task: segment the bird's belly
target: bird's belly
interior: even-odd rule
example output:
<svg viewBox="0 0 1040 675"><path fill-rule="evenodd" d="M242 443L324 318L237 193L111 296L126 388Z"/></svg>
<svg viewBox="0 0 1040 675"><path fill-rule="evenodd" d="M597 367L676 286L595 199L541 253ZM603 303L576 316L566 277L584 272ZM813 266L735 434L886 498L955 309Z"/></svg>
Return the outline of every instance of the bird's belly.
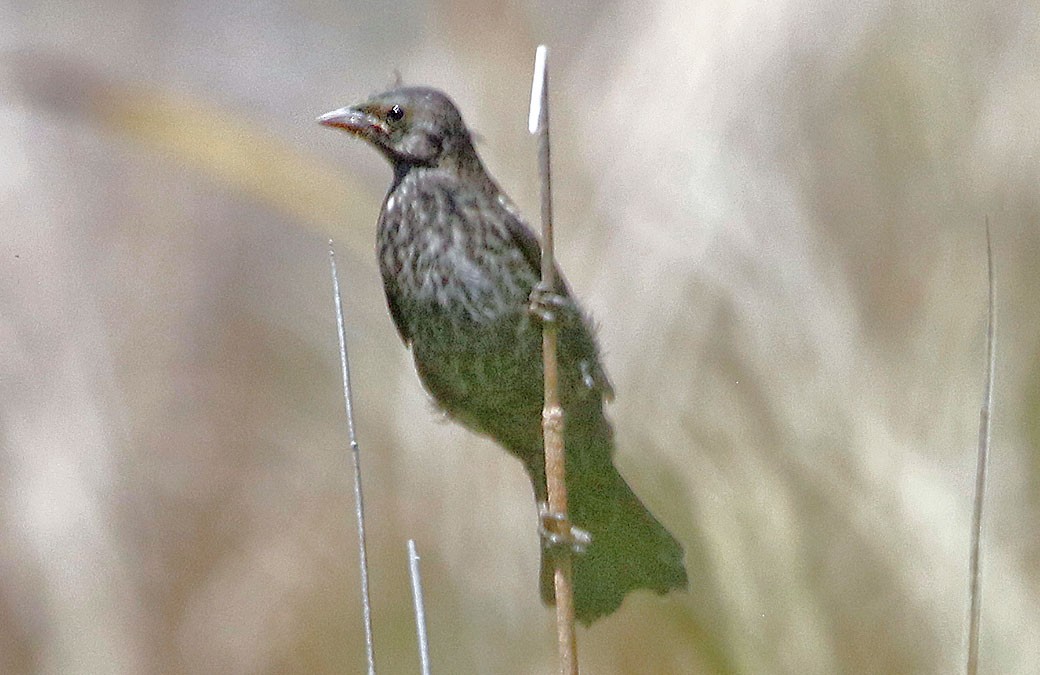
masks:
<svg viewBox="0 0 1040 675"><path fill-rule="evenodd" d="M420 380L442 409L472 429L498 437L538 422L542 399L541 332L521 310L493 321L478 322L428 317L412 336L412 350Z"/></svg>

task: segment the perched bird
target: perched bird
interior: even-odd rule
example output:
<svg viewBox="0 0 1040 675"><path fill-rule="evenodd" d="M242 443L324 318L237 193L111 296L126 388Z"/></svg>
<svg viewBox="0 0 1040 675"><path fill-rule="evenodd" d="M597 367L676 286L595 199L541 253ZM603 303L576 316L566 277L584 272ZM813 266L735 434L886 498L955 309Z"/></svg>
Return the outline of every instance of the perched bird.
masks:
<svg viewBox="0 0 1040 675"><path fill-rule="evenodd" d="M541 425L543 400L542 313L549 312L557 323L560 396L565 415L565 462L570 522L591 535L591 544L573 562L576 617L585 625L615 610L629 591L643 587L662 594L688 584L681 546L636 497L612 463L613 431L602 407L613 395L590 325L560 274L555 288L540 289L540 248L537 238L484 167L457 108L445 94L429 87L398 87L358 105L335 110L318 118L321 124L345 130L375 146L392 165L394 176L378 219L377 253L389 310L402 340L410 347L423 385L447 415L472 430L490 437L523 462L532 482L540 506L547 500ZM551 552L546 545L542 555L541 594L546 604L554 603ZM532 293L541 311L531 311Z"/></svg>

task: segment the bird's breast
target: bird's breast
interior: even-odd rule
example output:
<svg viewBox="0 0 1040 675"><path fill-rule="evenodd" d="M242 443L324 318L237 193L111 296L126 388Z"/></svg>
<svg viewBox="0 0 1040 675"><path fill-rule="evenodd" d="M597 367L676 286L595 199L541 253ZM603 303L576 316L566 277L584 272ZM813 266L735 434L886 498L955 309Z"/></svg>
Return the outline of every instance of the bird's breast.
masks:
<svg viewBox="0 0 1040 675"><path fill-rule="evenodd" d="M465 190L449 189L442 185L404 180L387 197L379 223L378 248L381 271L406 321L440 321L475 323L496 322L508 315L516 315L525 303L536 280L521 252L511 240L504 226L496 222L498 205L478 193L468 194Z"/></svg>

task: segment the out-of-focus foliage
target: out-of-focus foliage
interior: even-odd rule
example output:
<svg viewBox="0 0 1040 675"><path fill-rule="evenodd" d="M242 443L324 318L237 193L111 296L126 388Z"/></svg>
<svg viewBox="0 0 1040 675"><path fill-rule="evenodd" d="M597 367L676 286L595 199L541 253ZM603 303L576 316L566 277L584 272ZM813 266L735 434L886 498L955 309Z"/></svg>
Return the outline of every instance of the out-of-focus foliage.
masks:
<svg viewBox="0 0 1040 675"><path fill-rule="evenodd" d="M413 672L417 665L405 555L405 539L416 537L423 560L434 668L439 672L554 672L553 616L538 603L534 509L521 467L492 445L440 420L425 398L386 314L372 250L376 215L390 171L369 147L316 125L313 117L385 87L395 75L449 90L480 137L486 163L529 214L537 212L534 149L524 125L533 47L551 45L558 254L573 285L597 317L615 385L620 468L687 549L691 586L687 595L631 597L620 612L579 635L581 660L589 672L691 673L955 672L963 658L974 451L984 370L985 284L984 218L992 223L998 283L998 363L991 482L984 540L983 673L1030 673L1040 661L1040 526L1037 521L1040 241L1038 16L1031 3L952 5L822 2L495 3L267 2L60 2L0 3L0 496L0 672L90 673L361 672L364 645L325 241L338 240L364 460L378 662L383 672Z"/></svg>

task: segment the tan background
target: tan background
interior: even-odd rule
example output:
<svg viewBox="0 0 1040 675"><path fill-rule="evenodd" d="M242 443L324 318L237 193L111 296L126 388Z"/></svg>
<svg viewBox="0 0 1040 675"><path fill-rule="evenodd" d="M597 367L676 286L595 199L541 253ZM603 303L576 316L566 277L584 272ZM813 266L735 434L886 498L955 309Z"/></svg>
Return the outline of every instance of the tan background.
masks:
<svg viewBox="0 0 1040 675"><path fill-rule="evenodd" d="M618 614L579 634L582 662L589 673L950 673L961 664L965 631L968 532L984 364L984 218L992 223L997 269L1000 350L985 552L982 672L1033 673L1040 662L1040 424L1040 229L1040 58L1036 3L726 2L413 3L409 2L39 2L0 3L0 671L7 673L354 673L364 668L353 522L325 241L338 239L368 498L377 657L383 673L417 672L404 541L416 537L423 559L434 667L441 673L549 673L554 667L551 615L536 599L537 543L529 488L518 464L489 443L436 419L386 314L372 251L375 219L390 170L371 148L314 124L314 116L384 88L397 68L407 81L445 87L461 105L487 163L528 214L537 212L534 145L524 131L531 62L536 43L551 44L559 255L571 281L598 319L617 393L618 463L636 489L685 544L692 584L688 595L630 598Z"/></svg>

